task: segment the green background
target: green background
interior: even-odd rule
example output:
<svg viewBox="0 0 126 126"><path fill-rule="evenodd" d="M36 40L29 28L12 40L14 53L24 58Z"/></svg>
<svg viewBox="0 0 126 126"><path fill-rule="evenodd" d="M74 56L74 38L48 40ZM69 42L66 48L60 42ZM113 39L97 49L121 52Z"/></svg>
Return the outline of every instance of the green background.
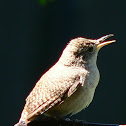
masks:
<svg viewBox="0 0 126 126"><path fill-rule="evenodd" d="M74 118L86 120L87 122L106 123L120 123L118 124L126 123L126 54L126 1L122 0L60 0L45 2L45 3L35 0L1 0L0 3L0 53L0 70L1 78L0 76L1 88L0 97L1 105L0 103L1 112L0 117L2 126L11 126L17 122L19 118L25 103L25 99L35 84L42 74L46 71L57 61L66 45L69 40L76 37L80 36L88 38L93 38L95 39L110 33L116 34L112 39L116 39L117 42L108 46L104 47L99 53L98 60L97 64L100 71L101 77L98 87L97 87L94 99L87 109L70 118Z"/></svg>

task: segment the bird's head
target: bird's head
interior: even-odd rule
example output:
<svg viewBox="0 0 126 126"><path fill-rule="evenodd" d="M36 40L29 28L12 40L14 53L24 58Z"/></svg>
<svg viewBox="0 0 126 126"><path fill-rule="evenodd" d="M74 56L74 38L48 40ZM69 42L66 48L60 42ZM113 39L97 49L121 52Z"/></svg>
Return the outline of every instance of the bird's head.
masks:
<svg viewBox="0 0 126 126"><path fill-rule="evenodd" d="M115 35L111 34L108 34L110 35L107 35L95 40L94 39L90 39L79 37L71 40L66 47L63 52L59 60L60 61L65 65L82 65L82 66L86 64L88 64L92 62L95 62L96 63L98 51L104 46L109 44L115 42L115 40L106 41L104 41L108 38Z"/></svg>

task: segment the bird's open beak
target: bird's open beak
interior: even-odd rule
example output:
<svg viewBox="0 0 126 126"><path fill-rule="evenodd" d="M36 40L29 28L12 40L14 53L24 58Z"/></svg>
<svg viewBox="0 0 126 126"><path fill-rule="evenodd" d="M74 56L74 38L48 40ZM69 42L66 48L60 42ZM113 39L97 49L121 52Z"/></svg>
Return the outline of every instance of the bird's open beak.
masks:
<svg viewBox="0 0 126 126"><path fill-rule="evenodd" d="M99 49L106 45L110 44L114 42L116 42L116 40L104 41L105 40L110 37L113 36L114 36L114 34L110 34L105 36L104 36L98 39L97 38L98 44L97 45L97 49Z"/></svg>

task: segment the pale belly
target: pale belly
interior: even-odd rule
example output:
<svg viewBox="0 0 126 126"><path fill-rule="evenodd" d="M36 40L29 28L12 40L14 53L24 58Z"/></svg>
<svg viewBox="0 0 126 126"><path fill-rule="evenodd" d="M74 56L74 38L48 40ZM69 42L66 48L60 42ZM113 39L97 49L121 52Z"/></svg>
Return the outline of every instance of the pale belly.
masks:
<svg viewBox="0 0 126 126"><path fill-rule="evenodd" d="M60 105L56 105L54 108L52 108L45 113L45 115L51 116L54 117L61 117L65 116L69 114L73 115L79 112L83 109L87 107L91 102L93 98L95 89L89 90L83 87L80 87L72 96L64 100L64 103L63 101Z"/></svg>
<svg viewBox="0 0 126 126"><path fill-rule="evenodd" d="M89 73L91 74L87 74L86 79L83 86L80 86L74 94L64 100L62 103L55 106L46 112L45 115L55 117L61 117L65 116L69 114L73 115L81 111L81 110L85 108L90 104L92 100L94 95L95 89L99 81L99 72L96 66L95 69L94 69Z"/></svg>

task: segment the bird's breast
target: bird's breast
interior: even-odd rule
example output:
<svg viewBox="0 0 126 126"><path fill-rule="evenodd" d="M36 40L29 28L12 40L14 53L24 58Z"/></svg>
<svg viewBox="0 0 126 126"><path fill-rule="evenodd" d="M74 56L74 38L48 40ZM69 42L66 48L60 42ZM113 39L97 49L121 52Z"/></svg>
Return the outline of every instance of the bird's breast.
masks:
<svg viewBox="0 0 126 126"><path fill-rule="evenodd" d="M81 70L82 74L82 78L84 78L84 82L83 86L79 86L79 87L74 94L73 94L69 97L64 100L61 104L56 106L47 112L47 115L51 115L52 116L56 114L57 112L57 115L63 117L61 116L65 116L71 113L73 115L77 113L88 106L91 102L93 98L96 86L97 86L99 79L99 73L97 68L92 71L87 72L85 76L85 72L83 77L83 73L82 71L84 70Z"/></svg>

